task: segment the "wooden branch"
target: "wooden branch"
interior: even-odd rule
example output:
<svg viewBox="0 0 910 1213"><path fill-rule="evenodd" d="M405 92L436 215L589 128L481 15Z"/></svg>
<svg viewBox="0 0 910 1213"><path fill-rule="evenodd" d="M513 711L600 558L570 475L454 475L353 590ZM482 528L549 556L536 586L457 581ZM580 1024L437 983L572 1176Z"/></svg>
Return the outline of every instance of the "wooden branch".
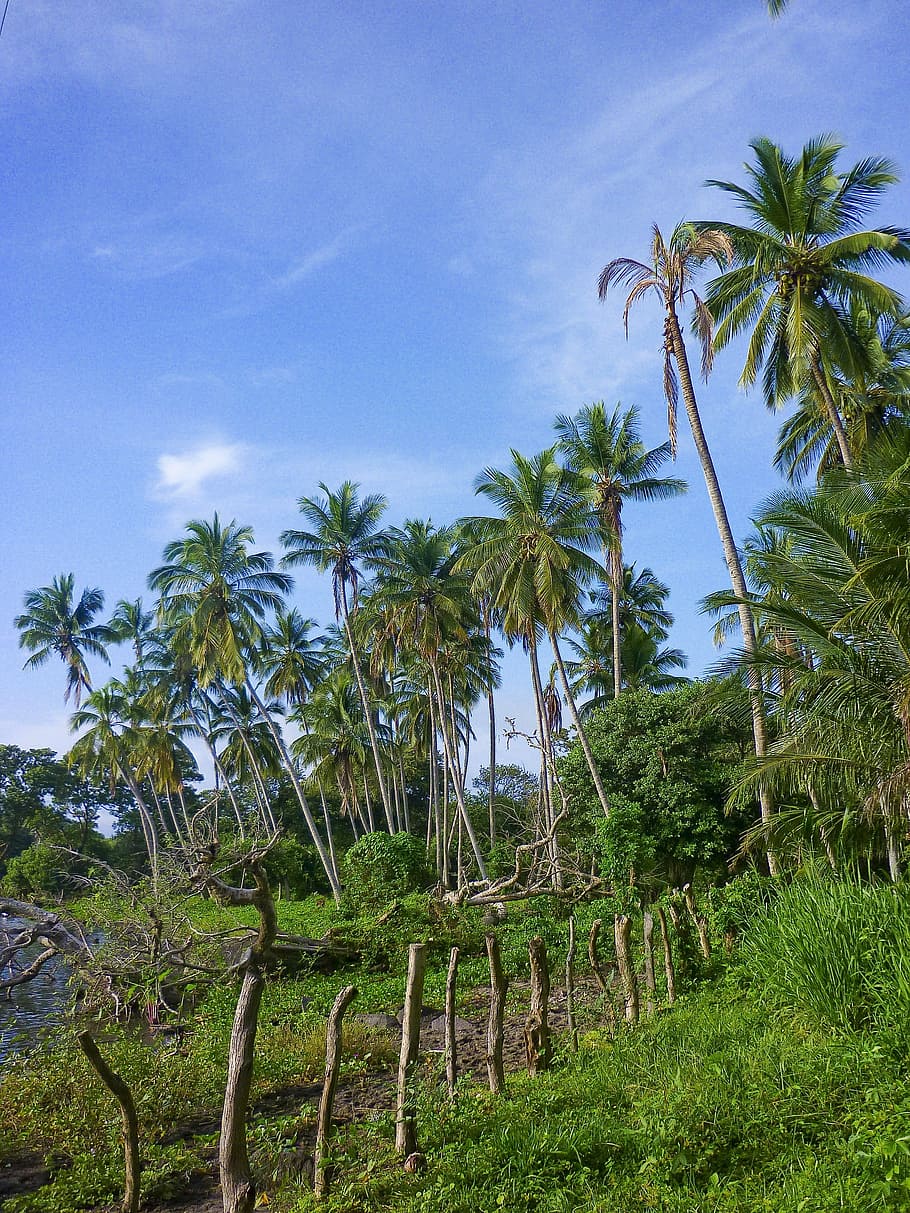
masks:
<svg viewBox="0 0 910 1213"><path fill-rule="evenodd" d="M138 1120L131 1092L124 1080L112 1070L103 1057L89 1032L84 1031L77 1034L78 1042L88 1060L105 1085L115 1097L121 1109L125 1172L124 1195L122 1206L123 1213L137 1213L139 1206L140 1188L139 1184L140 1168Z"/></svg>
<svg viewBox="0 0 910 1213"><path fill-rule="evenodd" d="M656 985L654 955L654 920L650 911L646 910L643 916L644 971L647 994L647 1015L653 1015L656 1008Z"/></svg>
<svg viewBox="0 0 910 1213"><path fill-rule="evenodd" d="M638 987L631 956L631 919L626 915L616 915L614 919L614 931L617 961L625 999L625 1015L627 1022L633 1025L638 1023L639 1015L639 1006Z"/></svg>
<svg viewBox="0 0 910 1213"><path fill-rule="evenodd" d="M662 907L658 906L657 913L664 953L664 964L667 987L668 1004L673 1005L676 999L675 978L675 969L673 960L671 943L665 913Z"/></svg>
<svg viewBox="0 0 910 1213"><path fill-rule="evenodd" d="M326 1061L325 1074L318 1115L314 1168L314 1193L317 1199L324 1199L328 1192L329 1182L327 1155L328 1140L331 1132L333 1105L341 1056L341 1023L345 1011L357 993L356 987L349 985L341 990L335 1000L328 1018L326 1036Z"/></svg>

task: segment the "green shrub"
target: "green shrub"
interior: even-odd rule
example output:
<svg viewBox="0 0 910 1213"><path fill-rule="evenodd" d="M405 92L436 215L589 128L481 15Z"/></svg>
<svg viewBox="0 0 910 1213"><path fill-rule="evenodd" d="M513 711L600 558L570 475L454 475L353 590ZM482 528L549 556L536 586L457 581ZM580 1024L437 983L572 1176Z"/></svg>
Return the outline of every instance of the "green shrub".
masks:
<svg viewBox="0 0 910 1213"><path fill-rule="evenodd" d="M362 836L346 854L343 861L343 872L346 901L355 912L385 905L418 889L428 881L423 843L408 833L400 832L393 835L378 831Z"/></svg>

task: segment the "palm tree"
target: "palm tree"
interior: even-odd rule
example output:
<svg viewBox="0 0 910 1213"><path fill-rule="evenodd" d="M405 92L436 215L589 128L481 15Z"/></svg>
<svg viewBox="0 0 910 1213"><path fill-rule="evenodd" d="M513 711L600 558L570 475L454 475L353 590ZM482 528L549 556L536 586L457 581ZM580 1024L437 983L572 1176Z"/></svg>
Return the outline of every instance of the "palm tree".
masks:
<svg viewBox="0 0 910 1213"><path fill-rule="evenodd" d="M196 667L201 688L222 681L244 687L270 730L300 805L302 813L336 899L340 897L340 885L330 855L311 814L295 765L279 730L258 693L250 672L267 612L278 611L293 583L288 575L274 570L271 553L249 551L254 532L233 522L224 527L216 514L212 523L196 519L186 525L187 537L165 546L165 563L149 576L150 587L161 592L160 615L172 628L176 647L185 646Z"/></svg>
<svg viewBox="0 0 910 1213"><path fill-rule="evenodd" d="M100 588L84 589L78 601L74 606L74 574L68 573L54 578L51 585L27 592L24 599L25 612L15 618L14 624L20 631L19 646L33 654L26 660L24 668L33 668L44 664L52 654L57 654L66 665L67 679L64 702L73 694L75 707L79 707L83 691L92 691L86 655L108 662L105 644L113 638L108 626L93 623L93 619L103 607L104 597Z"/></svg>
<svg viewBox="0 0 910 1213"><path fill-rule="evenodd" d="M286 566L311 565L322 571L331 569L336 618L342 620L349 644L352 664L368 727L377 780L390 834L394 832L392 809L366 684L351 626L351 615L356 609L361 565L369 566L384 552L385 538L377 529L387 501L380 495L367 495L361 502L357 485L346 480L334 494L321 482L322 497L298 499L298 508L312 530L286 530L280 537L286 551L281 563Z"/></svg>
<svg viewBox="0 0 910 1213"><path fill-rule="evenodd" d="M649 451L640 440L638 410L634 407L623 410L619 404L608 418L603 401L582 408L574 417L559 415L555 423L560 448L571 470L578 476L580 492L589 502L599 530L612 591L612 624L615 635L614 696L618 697L622 688L621 598L623 575L623 532L622 509L625 500L650 501L670 498L686 491L686 483L678 478L658 477L654 474L670 457L669 442Z"/></svg>
<svg viewBox="0 0 910 1213"><path fill-rule="evenodd" d="M465 803L463 773L458 759L453 696L445 693L443 667L446 655L451 655L453 645L466 645L471 632L480 633L480 621L470 596L469 577L463 572L455 572L454 528L435 529L430 522L410 520L387 536L386 554L378 563L376 599L388 633L400 648L412 648L427 668L439 718L445 756L460 815L482 880L488 880L486 865Z"/></svg>
<svg viewBox="0 0 910 1213"><path fill-rule="evenodd" d="M902 308L899 294L867 275L867 270L910 259L910 233L891 227L862 231L858 228L868 209L897 177L890 160L868 157L844 173L837 172L837 158L844 145L826 134L807 143L798 157L787 157L780 147L763 137L751 142L756 164L745 165L752 189L721 181L707 182L734 196L753 221L752 227L712 222L703 228L724 233L734 249L733 266L709 284L708 304L717 322L715 344L720 349L743 330L752 330L740 383L749 387L763 368L763 389L767 405L774 409L811 381L827 412L844 466L852 467L853 454L829 378L836 366L850 377L863 368L864 348L850 321L850 305L860 305L871 315L897 315Z"/></svg>
<svg viewBox="0 0 910 1213"><path fill-rule="evenodd" d="M859 457L883 429L893 421L906 423L910 409L910 315L890 316L873 316L851 300L850 323L865 352L862 366L849 378L840 372L831 371L828 376L830 389L843 420L849 448L854 457ZM781 426L774 464L792 482L799 484L815 466L819 477L842 463L840 449L826 408L813 382L809 381L801 388L796 410Z"/></svg>
<svg viewBox="0 0 910 1213"><path fill-rule="evenodd" d="M665 605L670 592L669 587L657 578L652 569L647 566L638 571L634 563L624 566L620 602L620 635L626 627L635 624L645 629L661 641L667 638L673 623L673 616ZM591 607L585 618L612 625L613 611L613 594L610 585L595 587L590 594Z"/></svg>
<svg viewBox="0 0 910 1213"><path fill-rule="evenodd" d="M609 815L609 805L577 710L559 645L559 633L578 618L582 587L603 572L586 550L592 539L588 506L577 495L574 477L556 463L554 447L528 459L513 450L510 472L487 468L475 482L475 491L490 499L499 509L500 515L466 520L474 542L454 566L474 571L472 586L476 594L487 597L501 613L504 635L521 639L529 653L546 772L552 772L553 752L538 661L538 629L547 631L568 705L605 815Z"/></svg>
<svg viewBox="0 0 910 1213"><path fill-rule="evenodd" d="M84 704L71 717L71 729L85 731L75 742L68 755L68 761L84 775L97 781L107 778L112 788L119 782L128 787L136 804L153 875L157 879L159 842L155 823L140 786L131 756L136 747L137 731L133 722L134 709L122 683L112 679L107 685L89 693Z"/></svg>
<svg viewBox="0 0 910 1213"><path fill-rule="evenodd" d="M117 603L108 625L112 640L118 643L128 642L132 644L137 667L142 670L146 650L154 638L154 612L145 609L141 598L131 601L121 599Z"/></svg>
<svg viewBox="0 0 910 1213"><path fill-rule="evenodd" d="M906 830L906 808L910 791L910 731L907 706L910 701L910 600L906 571L910 510L907 487L910 464L910 431L896 428L877 438L854 471L832 474L812 493L787 492L772 499L761 515L761 526L783 537L763 554L762 575L768 588L754 596L752 606L769 641L745 660L771 672L779 736L742 785L747 792L757 779L771 783L781 795L801 794L811 800L821 828L838 825L857 807L882 830L892 876L899 874L899 839ZM786 647L774 642L782 632L793 639Z"/></svg>
<svg viewBox="0 0 910 1213"><path fill-rule="evenodd" d="M735 595L742 601L739 611L744 647L749 654L754 653L756 645L752 616L746 604L747 587L710 450L702 426L677 309L692 299L695 331L700 345L703 376L709 375L713 358L712 315L693 287L693 278L708 260L720 265L733 262L733 246L724 231L681 223L666 242L659 228L654 225L650 265L627 258L614 259L603 268L598 283L599 298L603 300L613 285L630 286L624 309L624 321L627 333L629 312L637 300L650 293L656 293L664 306L664 390L667 401L671 451L676 451L676 405L680 388ZM767 752L767 737L760 676L755 669L750 672L750 693L755 751L759 758ZM769 824L773 807L766 790L760 792L762 820ZM769 852L769 865L774 874L778 863Z"/></svg>

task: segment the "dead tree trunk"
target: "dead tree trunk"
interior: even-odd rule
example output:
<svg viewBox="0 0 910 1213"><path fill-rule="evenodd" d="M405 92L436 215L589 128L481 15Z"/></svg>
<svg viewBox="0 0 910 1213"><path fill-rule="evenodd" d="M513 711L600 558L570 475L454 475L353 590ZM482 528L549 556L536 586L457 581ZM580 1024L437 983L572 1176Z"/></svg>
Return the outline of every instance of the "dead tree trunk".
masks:
<svg viewBox="0 0 910 1213"><path fill-rule="evenodd" d="M574 914L569 917L569 941L566 959L565 982L567 1024L572 1052L578 1052L578 1034L575 1013L574 984L574 969L576 954L576 935Z"/></svg>
<svg viewBox="0 0 910 1213"><path fill-rule="evenodd" d="M255 907L259 916L257 935L240 967L243 977L235 1012L229 1048L228 1068L219 1144L219 1166L224 1213L251 1213L255 1205L256 1191L250 1168L246 1139L246 1124L253 1070L254 1048L265 975L264 967L270 958L277 931L277 914L271 889L261 863L271 844L245 861L245 868L254 878L254 887L250 889L228 886L210 871L218 848L207 848L198 859L196 879L222 903Z"/></svg>
<svg viewBox="0 0 910 1213"><path fill-rule="evenodd" d="M246 1137L246 1123L253 1069L255 1040L264 981L264 975L252 959L247 965L236 1007L231 1035L219 1149L219 1165L224 1213L249 1213L255 1206L256 1190L250 1168Z"/></svg>
<svg viewBox="0 0 910 1213"><path fill-rule="evenodd" d="M548 1008L550 989L550 981L546 949L543 939L535 936L529 942L529 952L531 979L530 1008L524 1031L528 1072L533 1076L548 1069L551 1061L552 1047L548 1018Z"/></svg>
<svg viewBox="0 0 910 1213"><path fill-rule="evenodd" d="M333 1106L341 1055L342 1038L341 1033L342 1019L345 1011L357 993L356 987L350 985L343 988L336 998L327 1021L326 1042L326 1063L323 1087L319 1106L315 1149L314 1172L314 1192L317 1199L322 1199L327 1195L329 1186L329 1171L327 1163L328 1140L331 1132Z"/></svg>
<svg viewBox="0 0 910 1213"><path fill-rule="evenodd" d="M414 1065L418 1055L426 952L426 944L414 943L409 946L408 966L404 1006L402 1017L402 1039L398 1075L396 1118L396 1150L403 1158L416 1152L415 1111L412 1088L412 1077Z"/></svg>
<svg viewBox="0 0 910 1213"><path fill-rule="evenodd" d="M124 1194L122 1205L123 1213L138 1213L140 1192L140 1168L138 1120L131 1092L124 1080L112 1070L102 1056L94 1040L88 1031L78 1033L77 1040L88 1060L102 1081L115 1097L121 1109L125 1171Z"/></svg>
<svg viewBox="0 0 910 1213"><path fill-rule="evenodd" d="M644 974L647 991L647 1001L646 1005L648 1016L653 1015L656 1009L656 984L654 954L654 921L651 912L646 910L643 917Z"/></svg>
<svg viewBox="0 0 910 1213"><path fill-rule="evenodd" d="M503 1031L505 1004L508 986L508 981L503 972L498 941L494 935L486 935L486 943L490 972L490 1001L487 1036L487 1066L489 1083L492 1094L501 1094L505 1087L503 1055Z"/></svg>
<svg viewBox="0 0 910 1213"><path fill-rule="evenodd" d="M625 1019L631 1025L637 1024L639 1019L639 1000L637 980L634 970L631 953L631 918L626 915L616 915L614 919L614 931L617 961L625 1000Z"/></svg>
<svg viewBox="0 0 910 1213"><path fill-rule="evenodd" d="M454 946L451 950L445 990L445 1061L447 1085L450 1100L454 1102L457 1082L457 1046L455 1030L456 1008L456 988L459 948Z"/></svg>
<svg viewBox="0 0 910 1213"><path fill-rule="evenodd" d="M664 957L664 965L667 988L668 1003L673 1006L676 997L675 980L675 970L672 953L672 949L668 930L665 913L662 907L657 907L657 915L660 928Z"/></svg>
<svg viewBox="0 0 910 1213"><path fill-rule="evenodd" d="M693 890L691 884L685 884L683 891L686 907L698 934L700 949L705 960L711 960L711 948L706 919L697 909Z"/></svg>

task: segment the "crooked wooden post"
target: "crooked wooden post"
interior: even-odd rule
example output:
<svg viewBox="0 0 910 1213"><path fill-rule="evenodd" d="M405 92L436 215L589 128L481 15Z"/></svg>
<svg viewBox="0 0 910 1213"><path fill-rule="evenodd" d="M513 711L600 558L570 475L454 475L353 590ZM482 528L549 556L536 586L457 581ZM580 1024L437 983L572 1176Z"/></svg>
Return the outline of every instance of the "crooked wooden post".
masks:
<svg viewBox="0 0 910 1213"><path fill-rule="evenodd" d="M548 1006L550 990L550 981L546 949L543 939L538 936L528 941L531 977L530 1008L524 1031L528 1072L533 1076L548 1069L552 1054L552 1045L548 1019Z"/></svg>
<svg viewBox="0 0 910 1213"><path fill-rule="evenodd" d="M329 1172L327 1164L328 1141L331 1131L333 1106L340 1064L342 1039L341 1030L342 1019L345 1011L357 993L356 987L349 985L340 991L333 1005L327 1022L326 1039L326 1061L325 1074L318 1114L314 1167L314 1193L318 1200L327 1196L329 1184Z"/></svg>
<svg viewBox="0 0 910 1213"><path fill-rule="evenodd" d="M457 1045L455 1029L456 1011L456 988L459 953L458 947L451 948L445 991L445 1061L447 1085L450 1099L454 1103L458 1071L457 1066Z"/></svg>
<svg viewBox="0 0 910 1213"><path fill-rule="evenodd" d="M700 949L705 960L711 960L711 948L706 919L698 910L695 900L694 891L691 884L685 884L683 891L685 904L691 919L697 930Z"/></svg>
<svg viewBox="0 0 910 1213"><path fill-rule="evenodd" d="M486 943L490 972L490 1001L487 1036L487 1052L486 1059L490 1089L493 1094L501 1094L505 1087L503 1052L504 1015L508 981L503 972L498 941L494 935L486 935Z"/></svg>
<svg viewBox="0 0 910 1213"><path fill-rule="evenodd" d="M124 1195L122 1205L123 1213L138 1213L140 1192L140 1165L138 1120L131 1092L124 1080L112 1070L102 1056L96 1043L88 1031L82 1031L77 1036L78 1042L88 1060L104 1084L115 1097L121 1109L125 1172Z"/></svg>
<svg viewBox="0 0 910 1213"><path fill-rule="evenodd" d="M673 1006L676 998L675 979L675 968L672 953L672 948L665 913L662 907L657 906L657 915L660 928L664 957L664 966L666 979L668 1003Z"/></svg>
<svg viewBox="0 0 910 1213"><path fill-rule="evenodd" d="M565 980L567 1027L569 1032L570 1046L573 1052L578 1052L578 1034L575 1013L574 984L574 967L576 955L576 935L574 914L569 917L569 941L566 959Z"/></svg>
<svg viewBox="0 0 910 1213"><path fill-rule="evenodd" d="M610 983L599 960L598 953L598 940L602 925L602 919L595 919L591 926L588 938L588 959L598 985L601 991L605 1008L607 1012L611 1032L615 1034L616 1026L616 1019Z"/></svg>
<svg viewBox="0 0 910 1213"><path fill-rule="evenodd" d="M649 910L645 910L643 917L644 973L647 992L647 1001L646 1005L648 1016L653 1015L656 1009L656 984L654 954L654 919Z"/></svg>
<svg viewBox="0 0 910 1213"><path fill-rule="evenodd" d="M617 914L614 920L614 931L617 961L625 999L625 1017L628 1023L637 1025L639 1017L639 1001L637 980L632 962L631 949L631 918L627 915Z"/></svg>
<svg viewBox="0 0 910 1213"><path fill-rule="evenodd" d="M398 1074L396 1121L396 1149L400 1156L406 1157L416 1152L415 1108L411 1081L414 1064L418 1056L426 953L426 944L412 943L409 948L408 967L402 1023L402 1038Z"/></svg>

